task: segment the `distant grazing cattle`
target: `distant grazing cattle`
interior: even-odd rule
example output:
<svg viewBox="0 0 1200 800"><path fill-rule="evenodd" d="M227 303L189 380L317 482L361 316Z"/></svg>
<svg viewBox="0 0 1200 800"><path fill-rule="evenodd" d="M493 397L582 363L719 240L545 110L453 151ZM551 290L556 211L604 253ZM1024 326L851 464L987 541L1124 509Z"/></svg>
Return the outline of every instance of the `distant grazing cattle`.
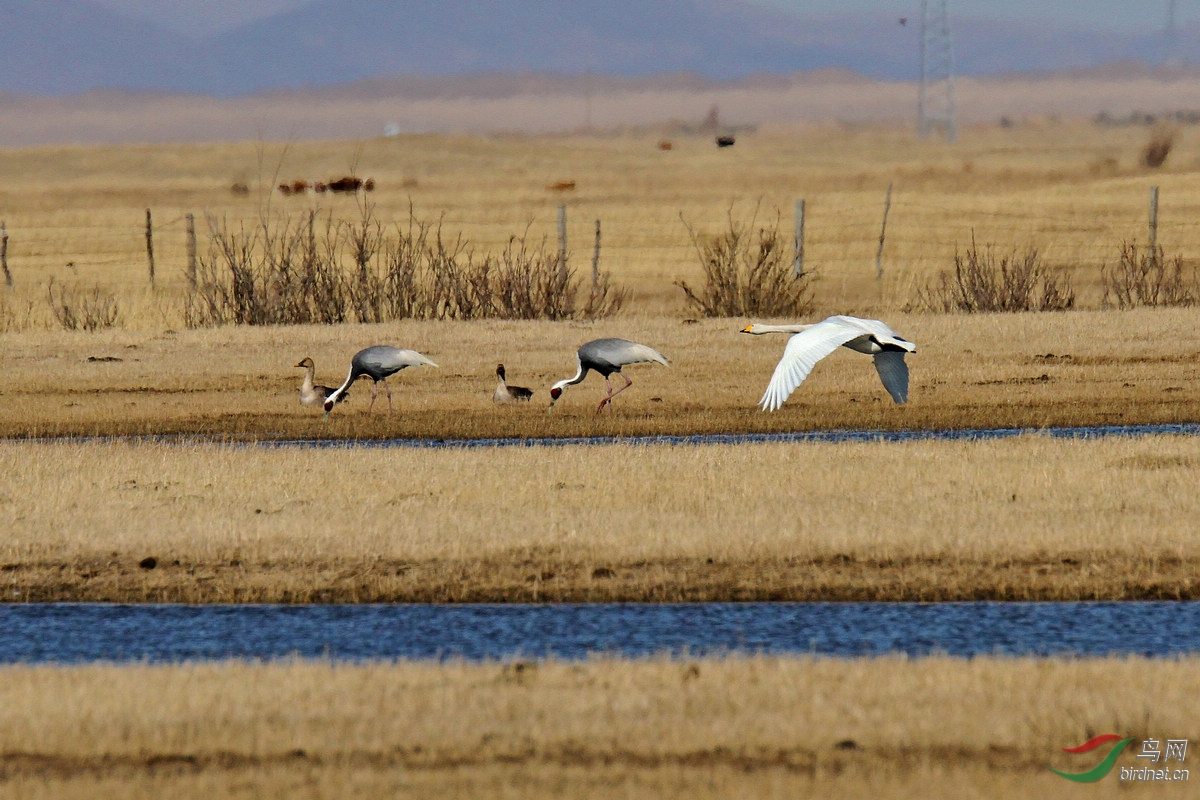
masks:
<svg viewBox="0 0 1200 800"><path fill-rule="evenodd" d="M733 146L736 140L734 136L718 136L716 139L716 143L719 148L724 148Z"/></svg>
<svg viewBox="0 0 1200 800"><path fill-rule="evenodd" d="M235 196L245 196L249 195L250 191L249 187L245 183L236 182L231 185L230 190Z"/></svg>
<svg viewBox="0 0 1200 800"><path fill-rule="evenodd" d="M295 180L289 183L282 183L278 185L278 191L285 196L297 194L304 194L310 189L319 194L323 194L329 191L339 193L354 193L361 189L369 192L375 189L375 181L371 177L365 180L352 176L345 176L327 183L318 181L310 183L304 180Z"/></svg>
<svg viewBox="0 0 1200 800"><path fill-rule="evenodd" d="M658 142L657 146L659 150L665 151L669 151L673 149L673 144L671 141L663 139Z"/></svg>
<svg viewBox="0 0 1200 800"><path fill-rule="evenodd" d="M561 181L547 186L547 189L553 191L573 191L576 187L575 181Z"/></svg>
<svg viewBox="0 0 1200 800"><path fill-rule="evenodd" d="M363 180L353 176L344 176L344 177L328 182L328 190L337 193L354 193L363 187Z"/></svg>

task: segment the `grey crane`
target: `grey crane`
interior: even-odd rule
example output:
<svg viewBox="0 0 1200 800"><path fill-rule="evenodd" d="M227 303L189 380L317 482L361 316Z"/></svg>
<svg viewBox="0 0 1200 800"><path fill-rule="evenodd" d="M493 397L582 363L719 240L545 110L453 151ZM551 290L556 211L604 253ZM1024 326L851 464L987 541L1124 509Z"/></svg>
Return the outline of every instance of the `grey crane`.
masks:
<svg viewBox="0 0 1200 800"><path fill-rule="evenodd" d="M622 367L632 364L652 362L669 365L666 357L649 346L618 338L602 338L585 343L577 351L578 370L576 376L556 382L550 390L551 400L550 411L561 396L565 387L582 382L589 371L594 371L605 377L607 393L598 406L597 414L612 401L613 397L631 386L632 381L621 373ZM626 380L626 385L614 392L609 378L614 372Z"/></svg>
<svg viewBox="0 0 1200 800"><path fill-rule="evenodd" d="M389 406L389 416L392 411L392 401L391 392L386 379L397 372L411 366L427 365L436 367L437 365L425 356L415 351L402 349L384 345L377 345L363 349L353 356L350 370L346 381L324 400L324 408L327 415L353 382L360 377L365 375L373 379L371 402L368 407L368 414L372 410L377 394L378 383L383 382L387 394Z"/></svg>
<svg viewBox="0 0 1200 800"><path fill-rule="evenodd" d="M752 324L743 329L742 333L759 334L777 332L793 334L790 339L759 404L764 410L773 411L779 408L793 391L803 382L817 362L841 346L873 356L875 366L884 387L898 405L905 403L908 395L909 373L904 356L916 351L916 345L902 337L881 321L838 315L813 324L777 325Z"/></svg>
<svg viewBox="0 0 1200 800"><path fill-rule="evenodd" d="M328 396L335 392L334 388L314 383L315 365L311 357L306 357L294 366L305 369L305 377L300 388L300 403L304 406L322 405ZM343 402L349 398L349 392L344 392L338 396L335 402Z"/></svg>
<svg viewBox="0 0 1200 800"><path fill-rule="evenodd" d="M523 387L507 385L504 364L498 364L496 371L499 382L493 396L493 402L500 404L529 401L533 393L531 389Z"/></svg>

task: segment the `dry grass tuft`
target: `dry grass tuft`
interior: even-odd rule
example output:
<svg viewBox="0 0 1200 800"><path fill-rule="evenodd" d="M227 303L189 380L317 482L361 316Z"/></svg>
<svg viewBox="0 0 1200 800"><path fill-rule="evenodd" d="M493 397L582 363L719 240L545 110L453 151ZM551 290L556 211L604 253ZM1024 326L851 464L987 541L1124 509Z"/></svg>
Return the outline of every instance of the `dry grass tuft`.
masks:
<svg viewBox="0 0 1200 800"><path fill-rule="evenodd" d="M47 287L47 300L53 316L63 330L92 332L109 329L117 326L120 318L120 308L115 294L96 285L89 290L76 285L58 284L51 278Z"/></svg>

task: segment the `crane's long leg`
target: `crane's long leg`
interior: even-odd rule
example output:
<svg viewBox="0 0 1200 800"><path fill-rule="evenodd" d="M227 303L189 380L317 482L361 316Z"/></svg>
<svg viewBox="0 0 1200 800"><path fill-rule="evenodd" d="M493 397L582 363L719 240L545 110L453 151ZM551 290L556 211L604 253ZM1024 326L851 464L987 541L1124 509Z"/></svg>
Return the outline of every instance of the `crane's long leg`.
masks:
<svg viewBox="0 0 1200 800"><path fill-rule="evenodd" d="M372 387L372 391L371 400L368 407L368 415L372 412L374 402L376 401L378 382L373 380Z"/></svg>
<svg viewBox="0 0 1200 800"><path fill-rule="evenodd" d="M390 386L387 382L386 378L383 379L383 381L387 395L389 411L388 409L389 418L392 414L392 394L390 388Z"/></svg>
<svg viewBox="0 0 1200 800"><path fill-rule="evenodd" d="M606 384L608 388L608 394L601 402L597 410L597 414L604 409L605 405L609 404L616 395L628 388L632 385L632 381L626 376L621 373L616 373L626 380L626 385L622 387L614 392L610 380L606 376Z"/></svg>

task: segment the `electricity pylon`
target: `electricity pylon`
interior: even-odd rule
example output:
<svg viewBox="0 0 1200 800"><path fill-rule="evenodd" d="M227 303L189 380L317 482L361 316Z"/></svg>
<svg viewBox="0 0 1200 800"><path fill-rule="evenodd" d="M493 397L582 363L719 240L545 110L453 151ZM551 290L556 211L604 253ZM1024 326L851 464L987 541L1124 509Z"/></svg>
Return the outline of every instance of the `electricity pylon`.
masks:
<svg viewBox="0 0 1200 800"><path fill-rule="evenodd" d="M956 135L955 114L953 43L949 19L948 0L921 0L920 58L920 82L918 104L918 133L924 139L936 127L941 127L947 141L954 141Z"/></svg>

